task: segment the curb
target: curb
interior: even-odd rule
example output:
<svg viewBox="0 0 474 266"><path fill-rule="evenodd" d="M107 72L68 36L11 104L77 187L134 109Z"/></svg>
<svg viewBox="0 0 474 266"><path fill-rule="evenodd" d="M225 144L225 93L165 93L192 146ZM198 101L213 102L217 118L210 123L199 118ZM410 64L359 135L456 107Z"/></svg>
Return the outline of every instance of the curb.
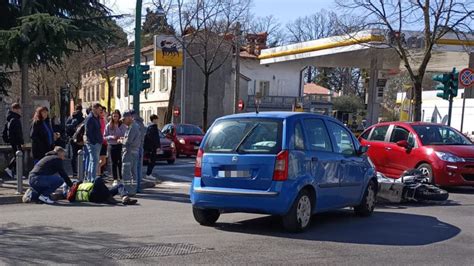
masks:
<svg viewBox="0 0 474 266"><path fill-rule="evenodd" d="M23 203L22 202L22 195L9 195L7 196L0 196L0 205L9 204Z"/></svg>

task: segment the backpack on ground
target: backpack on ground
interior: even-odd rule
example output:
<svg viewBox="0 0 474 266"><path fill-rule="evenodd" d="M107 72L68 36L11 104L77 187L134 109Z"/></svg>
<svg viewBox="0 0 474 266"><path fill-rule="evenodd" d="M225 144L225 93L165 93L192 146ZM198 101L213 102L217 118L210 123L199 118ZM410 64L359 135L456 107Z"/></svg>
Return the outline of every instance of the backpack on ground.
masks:
<svg viewBox="0 0 474 266"><path fill-rule="evenodd" d="M75 201L76 196L77 192L78 189L80 184L82 184L82 182L80 180L79 182L75 182L69 190L66 197L68 201L72 202Z"/></svg>
<svg viewBox="0 0 474 266"><path fill-rule="evenodd" d="M9 133L9 128L10 122L6 122L8 123L5 123L4 128L2 134L2 138L4 143L8 143L10 142Z"/></svg>
<svg viewBox="0 0 474 266"><path fill-rule="evenodd" d="M89 202L90 200L90 194L94 186L94 183L88 182L87 183L83 183L78 186L76 193L75 200L79 202Z"/></svg>

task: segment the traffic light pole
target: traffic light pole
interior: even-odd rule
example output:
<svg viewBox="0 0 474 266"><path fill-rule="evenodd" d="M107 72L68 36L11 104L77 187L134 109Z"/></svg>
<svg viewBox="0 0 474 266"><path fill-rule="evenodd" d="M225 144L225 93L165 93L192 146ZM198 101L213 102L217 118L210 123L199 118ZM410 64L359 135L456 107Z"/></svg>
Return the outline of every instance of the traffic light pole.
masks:
<svg viewBox="0 0 474 266"><path fill-rule="evenodd" d="M133 92L133 108L135 112L139 114L140 110L139 111L140 101L140 84L139 75L140 67L139 69L140 63L141 37L141 18L142 0L136 0L136 21L135 25L134 56L134 77L133 83L134 81Z"/></svg>
<svg viewBox="0 0 474 266"><path fill-rule="evenodd" d="M448 126L451 126L452 109L453 103L453 98L454 98L452 94L450 92L449 98L449 102L448 117Z"/></svg>

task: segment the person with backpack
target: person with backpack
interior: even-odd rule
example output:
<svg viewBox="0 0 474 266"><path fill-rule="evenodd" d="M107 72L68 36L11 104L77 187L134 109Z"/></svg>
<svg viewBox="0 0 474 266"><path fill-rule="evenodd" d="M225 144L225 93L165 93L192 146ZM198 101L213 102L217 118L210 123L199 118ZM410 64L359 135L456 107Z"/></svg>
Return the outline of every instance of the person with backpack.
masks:
<svg viewBox="0 0 474 266"><path fill-rule="evenodd" d="M101 203L114 204L119 203L113 197L119 194L121 198L121 203L124 205L135 205L138 201L135 199L131 199L128 194L128 192L123 184L118 184L109 189L105 184L102 178L96 178L92 184L91 182L83 183L79 182L79 183L73 185L68 194L67 199L71 202L75 201L80 202L86 202Z"/></svg>
<svg viewBox="0 0 474 266"><path fill-rule="evenodd" d="M44 107L38 107L35 112L31 129L30 136L32 140L32 148L33 160L35 164L45 156L45 154L52 150L53 150L55 142L59 136L54 133L49 117L49 112L48 108L43 106Z"/></svg>
<svg viewBox="0 0 474 266"><path fill-rule="evenodd" d="M21 113L22 109L20 103L15 103L11 105L11 109L8 113L7 120L2 135L3 141L10 144L12 148L13 153L13 157L10 161L7 168L6 167L5 171L11 179L15 176L16 164L16 152L22 150L22 146L24 143L22 127L21 118Z"/></svg>
<svg viewBox="0 0 474 266"><path fill-rule="evenodd" d="M75 110L66 122L66 134L69 139L69 143L72 151L71 164L74 176L77 176L77 159L78 151L82 148L83 144L79 145L74 141L74 136L76 133L79 126L83 123L84 119L84 117L82 111L82 106L80 105L76 105Z"/></svg>
<svg viewBox="0 0 474 266"><path fill-rule="evenodd" d="M122 144L118 143L118 140L125 136L126 126L120 121L121 117L121 114L119 110L115 110L112 115L112 119L106 126L104 134L104 138L107 140L109 148L111 158L113 179L114 179L113 186L117 185L120 180L122 180L122 171L121 173L122 165Z"/></svg>
<svg viewBox="0 0 474 266"><path fill-rule="evenodd" d="M148 160L147 172L146 173L146 178L152 180L156 180L156 177L152 176L154 166L156 162L157 156L161 148L160 137L158 126L159 120L157 115L154 114L150 116L151 124L147 128L145 136L144 145L144 151L147 156Z"/></svg>

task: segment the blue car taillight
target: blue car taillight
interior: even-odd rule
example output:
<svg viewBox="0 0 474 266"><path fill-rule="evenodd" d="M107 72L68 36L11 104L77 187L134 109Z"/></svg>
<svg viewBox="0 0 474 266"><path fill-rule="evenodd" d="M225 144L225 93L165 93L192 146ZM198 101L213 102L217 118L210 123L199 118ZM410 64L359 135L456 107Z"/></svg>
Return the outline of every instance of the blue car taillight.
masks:
<svg viewBox="0 0 474 266"><path fill-rule="evenodd" d="M273 176L273 180L276 181L286 181L288 178L288 168L289 152L286 150L284 150L277 154Z"/></svg>

